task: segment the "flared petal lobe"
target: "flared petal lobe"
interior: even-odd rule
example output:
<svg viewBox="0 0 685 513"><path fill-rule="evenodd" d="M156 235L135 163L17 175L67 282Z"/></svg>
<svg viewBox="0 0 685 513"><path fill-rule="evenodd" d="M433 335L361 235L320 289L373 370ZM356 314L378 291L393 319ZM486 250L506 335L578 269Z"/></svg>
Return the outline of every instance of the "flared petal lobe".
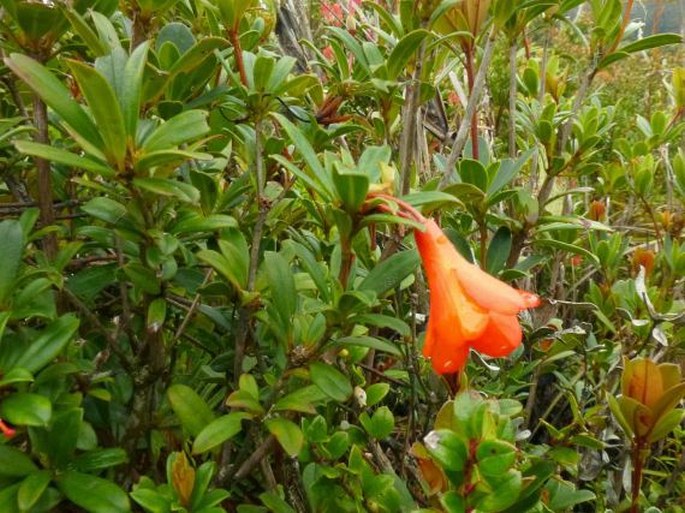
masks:
<svg viewBox="0 0 685 513"><path fill-rule="evenodd" d="M435 371L441 374L458 371L463 368L467 360L469 348L473 348L484 354L495 357L509 355L521 342L522 332L516 316L520 311L540 305L537 295L515 289L488 274L462 257L433 220L425 220L425 231L415 230L415 237L418 249L423 261L430 290L430 310L423 355L430 358Z"/></svg>

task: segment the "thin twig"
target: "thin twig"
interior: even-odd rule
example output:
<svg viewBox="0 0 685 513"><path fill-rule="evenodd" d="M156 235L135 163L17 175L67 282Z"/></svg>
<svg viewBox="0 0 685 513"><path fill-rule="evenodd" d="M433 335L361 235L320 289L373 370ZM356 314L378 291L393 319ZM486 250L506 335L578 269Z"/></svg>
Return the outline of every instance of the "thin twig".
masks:
<svg viewBox="0 0 685 513"><path fill-rule="evenodd" d="M452 178L455 166L462 153L469 136L470 125L472 118L475 113L481 98L485 84L486 75L493 55L496 31L493 25L488 36L480 66L474 82L473 89L470 94L464 117L458 131L448 159L443 170L443 176L441 180L441 186L443 187L449 183Z"/></svg>

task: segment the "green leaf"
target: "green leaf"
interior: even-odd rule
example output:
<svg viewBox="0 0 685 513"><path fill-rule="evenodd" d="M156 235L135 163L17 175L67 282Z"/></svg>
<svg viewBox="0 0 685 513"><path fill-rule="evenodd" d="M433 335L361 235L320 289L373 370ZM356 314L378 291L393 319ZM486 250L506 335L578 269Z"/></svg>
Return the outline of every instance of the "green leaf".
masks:
<svg viewBox="0 0 685 513"><path fill-rule="evenodd" d="M363 314L354 317L355 322L363 326L375 326L375 327L391 329L403 337L407 337L411 335L411 329L407 323L393 316L380 314Z"/></svg>
<svg viewBox="0 0 685 513"><path fill-rule="evenodd" d="M431 431L424 439L426 448L431 455L445 470L452 471L459 471L463 470L467 457L467 448L465 442L452 431L445 429L440 429L435 431Z"/></svg>
<svg viewBox="0 0 685 513"><path fill-rule="evenodd" d="M649 435L649 442L653 443L665 437L679 425L685 414L685 410L679 409L675 409L666 413L659 418Z"/></svg>
<svg viewBox="0 0 685 513"><path fill-rule="evenodd" d="M292 457L298 456L304 444L304 436L300 428L293 422L283 418L277 417L265 421L266 427L277 440L286 453Z"/></svg>
<svg viewBox="0 0 685 513"><path fill-rule="evenodd" d="M320 362L313 362L310 366L310 375L312 382L331 398L339 402L345 402L352 394L353 390L349 380L345 375L330 365Z"/></svg>
<svg viewBox="0 0 685 513"><path fill-rule="evenodd" d="M130 513L130 504L126 493L113 483L111 481L90 475L71 471L66 471L57 478L58 487L70 501L91 513Z"/></svg>
<svg viewBox="0 0 685 513"><path fill-rule="evenodd" d="M83 41L91 52L97 57L106 55L110 50L107 44L101 40L96 32L88 25L84 19L75 9L60 5L62 14L69 20L74 31Z"/></svg>
<svg viewBox="0 0 685 513"><path fill-rule="evenodd" d="M189 233L194 234L198 232L212 232L230 228L237 228L238 224L235 218L222 214L213 214L206 217L192 212L191 214L182 218L170 229L170 233L177 234L185 234Z"/></svg>
<svg viewBox="0 0 685 513"><path fill-rule="evenodd" d="M489 274L496 275L504 268L510 253L512 244L512 237L510 229L506 226L502 226L497 230L488 247L487 254L487 260L486 267Z"/></svg>
<svg viewBox="0 0 685 513"><path fill-rule="evenodd" d="M52 413L52 405L49 399L41 395L29 393L21 392L11 395L3 400L0 406L0 416L13 424L20 426L46 426L50 420Z"/></svg>
<svg viewBox="0 0 685 513"><path fill-rule="evenodd" d="M400 74L407 68L407 64L414 54L419 48L424 39L432 33L422 29L418 29L407 34L399 40L397 44L392 50L387 60L388 76L388 80L397 80Z"/></svg>
<svg viewBox="0 0 685 513"><path fill-rule="evenodd" d="M488 187L488 176L485 168L482 163L476 160L465 158L459 163L459 174L462 182L475 186L482 192L486 192Z"/></svg>
<svg viewBox="0 0 685 513"><path fill-rule="evenodd" d="M144 142L142 149L143 155L156 151L172 149L183 143L196 139L208 133L210 129L206 120L207 116L207 112L200 110L188 110L177 115L157 127Z"/></svg>
<svg viewBox="0 0 685 513"><path fill-rule="evenodd" d="M289 323L297 308L297 296L293 274L287 261L281 254L273 252L265 252L264 259L266 273L271 296L271 302L276 308L281 318L284 323Z"/></svg>
<svg viewBox="0 0 685 513"><path fill-rule="evenodd" d="M0 444L0 477L21 477L26 476L38 470L38 468L28 456L23 452L11 446Z"/></svg>
<svg viewBox="0 0 685 513"><path fill-rule="evenodd" d="M97 219L101 220L113 225L117 225L121 219L126 217L128 211L124 205L112 199L104 197L98 197L92 199L80 208L84 211Z"/></svg>
<svg viewBox="0 0 685 513"><path fill-rule="evenodd" d="M374 406L380 402L388 393L390 390L390 385L387 383L375 383L366 388L366 402L368 407Z"/></svg>
<svg viewBox="0 0 685 513"><path fill-rule="evenodd" d="M296 513L296 510L289 506L286 501L282 498L275 492L268 492L262 493L259 497L263 504L268 507L268 511L275 513ZM281 491L282 494L282 488Z"/></svg>
<svg viewBox="0 0 685 513"><path fill-rule="evenodd" d="M135 178L132 183L137 187L145 191L162 196L174 197L184 202L194 204L198 204L200 199L200 192L194 186L173 179L159 178Z"/></svg>
<svg viewBox="0 0 685 513"><path fill-rule="evenodd" d="M21 368L12 368L2 376L2 379L0 379L0 388L11 384L18 383L23 383L30 382L34 381L33 375L25 369ZM1 335L1 329L0 331L0 337Z"/></svg>
<svg viewBox="0 0 685 513"><path fill-rule="evenodd" d="M188 160L193 160L204 161L211 160L211 155L206 153L196 152L174 149L162 150L147 153L136 161L134 168L136 172L147 173L153 168L161 166L173 166Z"/></svg>
<svg viewBox="0 0 685 513"><path fill-rule="evenodd" d="M337 193L342 203L344 210L351 215L357 214L367 195L369 188L369 178L367 174L360 172L345 170L341 170L341 165L333 164L333 181Z"/></svg>
<svg viewBox="0 0 685 513"><path fill-rule="evenodd" d="M419 192L411 193L402 197L402 200L417 208L424 207L423 212L427 210L434 210L442 206L457 205L462 205L461 201L457 199L454 195L441 191L421 191Z"/></svg>
<svg viewBox="0 0 685 513"><path fill-rule="evenodd" d="M633 53L649 49L670 45L679 44L683 42L683 39L681 35L673 33L663 33L659 34L656 34L644 37L634 42L625 45L618 49L620 52Z"/></svg>
<svg viewBox="0 0 685 513"><path fill-rule="evenodd" d="M119 170L123 170L126 156L126 130L119 102L109 82L94 68L79 61L71 60L67 61L75 79L78 83L85 98L104 142L103 152L111 162L115 164Z"/></svg>
<svg viewBox="0 0 685 513"><path fill-rule="evenodd" d="M50 472L46 470L41 470L43 471L35 472L26 477L18 489L17 498L19 508L23 511L30 511L40 498L43 493L46 489L51 480Z"/></svg>
<svg viewBox="0 0 685 513"><path fill-rule="evenodd" d="M154 333L159 332L163 327L166 317L167 304L165 298L157 298L151 302L148 308L146 323L147 330Z"/></svg>
<svg viewBox="0 0 685 513"><path fill-rule="evenodd" d="M272 114L283 128L291 140L309 168L311 172L308 176L318 185L317 191L325 198L330 200L333 196L332 192L335 188L332 181L332 177L325 170L311 144L301 131L287 119L283 116L279 114Z"/></svg>
<svg viewBox="0 0 685 513"><path fill-rule="evenodd" d="M480 500L476 502L476 510L485 513L494 513L499 512L513 505L516 501L520 493L522 486L522 480L521 473L516 470L509 470L502 476L496 479L489 478L487 485L483 484L484 494Z"/></svg>
<svg viewBox="0 0 685 513"><path fill-rule="evenodd" d="M170 503L172 499L167 497L152 489L144 488L137 484L134 489L130 494L132 499L150 513L170 513Z"/></svg>
<svg viewBox="0 0 685 513"><path fill-rule="evenodd" d="M245 289L247 286L248 272L250 257L247 244L241 232L236 229L232 229L223 231L223 238L218 242L221 253L211 250L203 250L197 253L197 257L201 260L209 264L239 290Z"/></svg>
<svg viewBox="0 0 685 513"><path fill-rule="evenodd" d="M19 140L14 143L18 151L28 155L41 158L69 166L90 171L108 179L114 175L113 170L106 164L89 157L70 152L63 149L31 141L23 140Z"/></svg>
<svg viewBox="0 0 685 513"><path fill-rule="evenodd" d="M369 435L376 439L381 440L389 436L392 432L395 426L394 417L392 413L388 407L384 406L375 411L371 417L365 412L362 413L359 418L360 422Z"/></svg>
<svg viewBox="0 0 685 513"><path fill-rule="evenodd" d="M250 419L252 415L242 412L233 412L222 416L212 421L201 430L197 436L193 444L193 454L200 454L208 451L236 435L242 430L241 424L242 420Z"/></svg>
<svg viewBox="0 0 685 513"><path fill-rule="evenodd" d="M549 499L547 505L552 511L562 511L583 502L594 500L596 497L594 493L588 490L576 490L573 484L559 479L551 479L545 487L547 491Z"/></svg>
<svg viewBox="0 0 685 513"><path fill-rule="evenodd" d="M15 363L14 366L23 368L34 374L54 359L64 348L72 338L79 326L79 321L74 314L67 314L54 321L44 329L38 338L32 342Z"/></svg>
<svg viewBox="0 0 685 513"><path fill-rule="evenodd" d="M123 88L119 99L123 115L125 127L128 139L128 143L131 147L135 140L142 96L142 90L143 78L149 47L149 42L145 42L135 48L131 54L124 68Z"/></svg>
<svg viewBox="0 0 685 513"><path fill-rule="evenodd" d="M535 246L548 247L585 257L596 265L599 265L599 259L595 254L582 247L555 239L537 239L532 242Z"/></svg>
<svg viewBox="0 0 685 513"><path fill-rule="evenodd" d="M354 345L379 350L395 356L402 356L402 353L395 343L375 337L365 336L350 336L339 338L334 341L334 345Z"/></svg>
<svg viewBox="0 0 685 513"><path fill-rule="evenodd" d="M136 262L131 262L123 267L123 271L135 287L141 291L151 295L159 295L161 292L161 280L153 270Z"/></svg>
<svg viewBox="0 0 685 513"><path fill-rule="evenodd" d="M171 386L166 393L172 408L178 417L182 425L192 436L196 436L209 424L214 420L214 415L209 407L203 399L191 388L185 385L179 384Z"/></svg>
<svg viewBox="0 0 685 513"><path fill-rule="evenodd" d="M315 405L324 402L328 399L328 395L323 392L320 388L315 385L310 385L296 390L278 400L274 406L274 410L279 411L289 410L312 414L316 412Z"/></svg>
<svg viewBox="0 0 685 513"><path fill-rule="evenodd" d="M17 492L20 485L18 483L11 486L6 486L0 489L0 511L3 511L3 513L23 513L18 509L17 498Z"/></svg>
<svg viewBox="0 0 685 513"><path fill-rule="evenodd" d="M22 227L20 222L15 220L5 220L0 223L0 257L0 299L0 305L4 305L7 299L13 291L15 282L17 278L22 259L24 244L24 239Z"/></svg>
<svg viewBox="0 0 685 513"><path fill-rule="evenodd" d="M14 53L5 59L5 63L49 106L82 138L99 151L104 151L104 144L97 127L82 107L72 99L69 90L45 67L36 61L22 54Z"/></svg>
<svg viewBox="0 0 685 513"><path fill-rule="evenodd" d="M120 465L128 461L128 457L126 451L121 448L107 448L88 451L72 460L74 467L76 470L88 473L101 470Z"/></svg>
<svg viewBox="0 0 685 513"><path fill-rule="evenodd" d="M500 476L509 470L515 461L516 457L516 447L504 441L498 440L483 440L478 446L476 452L477 464L480 471L486 477Z"/></svg>
<svg viewBox="0 0 685 513"><path fill-rule="evenodd" d="M395 254L373 267L366 277L358 287L359 290L372 290L380 297L387 292L398 287L403 280L417 269L420 259L417 251L411 250Z"/></svg>

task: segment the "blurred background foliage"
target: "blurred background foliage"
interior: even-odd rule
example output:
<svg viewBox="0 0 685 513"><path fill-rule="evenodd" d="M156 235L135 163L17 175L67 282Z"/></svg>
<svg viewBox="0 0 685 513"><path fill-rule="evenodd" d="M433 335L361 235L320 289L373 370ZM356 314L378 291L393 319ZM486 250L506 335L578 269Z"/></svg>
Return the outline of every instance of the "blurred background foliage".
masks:
<svg viewBox="0 0 685 513"><path fill-rule="evenodd" d="M321 2L290 0L0 0L0 463L0 512L364 512L685 511L685 441L682 368L685 354L685 83L683 2L615 0L402 0ZM409 221L378 199L391 195L437 219L460 254L502 280L541 295L544 306L521 315L524 344L505 360L474 355L464 373L440 377L421 355L429 296Z"/></svg>

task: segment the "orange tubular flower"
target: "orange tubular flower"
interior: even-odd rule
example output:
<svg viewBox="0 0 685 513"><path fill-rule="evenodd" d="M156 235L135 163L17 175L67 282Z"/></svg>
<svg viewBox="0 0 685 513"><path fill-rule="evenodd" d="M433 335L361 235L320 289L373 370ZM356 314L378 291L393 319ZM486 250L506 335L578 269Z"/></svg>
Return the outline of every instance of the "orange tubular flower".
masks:
<svg viewBox="0 0 685 513"><path fill-rule="evenodd" d="M483 271L462 257L433 220L425 220L425 231L415 230L415 239L425 267L430 293L430 311L423 353L432 359L433 369L440 374L451 373L461 370L465 365L470 347L491 357L502 357L509 354L521 344L522 331L517 318L519 311L538 306L540 302L539 297L531 293L517 290Z"/></svg>

